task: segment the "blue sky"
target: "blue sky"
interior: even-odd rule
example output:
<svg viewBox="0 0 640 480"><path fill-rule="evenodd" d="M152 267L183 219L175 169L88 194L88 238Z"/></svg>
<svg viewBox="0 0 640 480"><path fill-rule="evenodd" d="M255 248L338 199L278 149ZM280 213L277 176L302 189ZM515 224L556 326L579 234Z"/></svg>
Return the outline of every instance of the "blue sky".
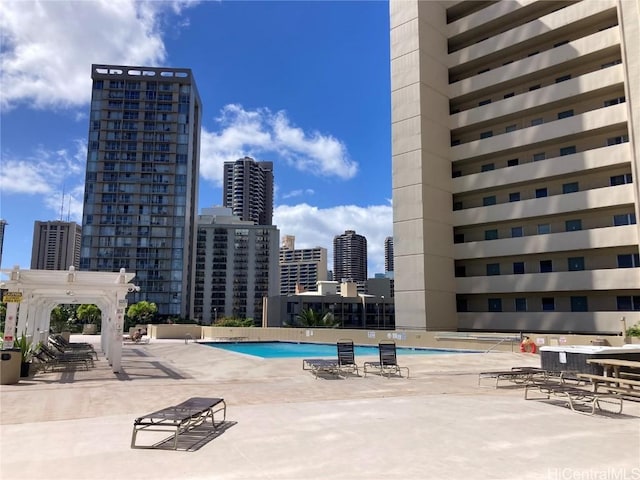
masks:
<svg viewBox="0 0 640 480"><path fill-rule="evenodd" d="M282 235L296 235L296 247L327 247L332 268L332 237L349 229L368 237L369 275L384 271L383 240L392 233L388 2L384 1L199 2L195 1L19 1L4 1L0 16L1 47L0 106L0 215L7 223L1 268L29 268L34 220L81 220L92 63L191 68L203 103L201 166L199 209L221 204L222 162L247 155L261 161L273 161L275 182L274 222Z"/></svg>

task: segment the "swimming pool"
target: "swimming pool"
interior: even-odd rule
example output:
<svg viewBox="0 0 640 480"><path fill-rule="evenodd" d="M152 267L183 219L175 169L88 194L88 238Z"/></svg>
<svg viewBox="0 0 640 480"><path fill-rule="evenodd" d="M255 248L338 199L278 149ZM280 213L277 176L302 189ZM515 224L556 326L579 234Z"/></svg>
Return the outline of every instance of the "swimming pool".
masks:
<svg viewBox="0 0 640 480"><path fill-rule="evenodd" d="M284 342L275 341L273 342L201 342L201 344L208 346L238 353L256 356L262 358L301 358L324 357L336 357L337 353L337 349L336 344L327 344ZM415 354L426 355L453 353L472 353L471 351L438 349L397 347L397 355ZM355 354L359 356L378 356L378 346L365 346L355 345Z"/></svg>

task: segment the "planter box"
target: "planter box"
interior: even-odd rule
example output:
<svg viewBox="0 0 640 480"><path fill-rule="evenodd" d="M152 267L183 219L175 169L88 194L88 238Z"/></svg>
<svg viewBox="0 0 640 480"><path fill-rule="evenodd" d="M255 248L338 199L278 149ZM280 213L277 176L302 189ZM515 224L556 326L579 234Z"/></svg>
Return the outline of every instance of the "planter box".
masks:
<svg viewBox="0 0 640 480"><path fill-rule="evenodd" d="M549 346L540 348L541 364L542 368L549 371L570 371L600 375L604 374L602 366L588 364L587 360L595 358L620 359L636 361L640 361L640 347L636 345L622 348L594 346L567 346L563 347Z"/></svg>

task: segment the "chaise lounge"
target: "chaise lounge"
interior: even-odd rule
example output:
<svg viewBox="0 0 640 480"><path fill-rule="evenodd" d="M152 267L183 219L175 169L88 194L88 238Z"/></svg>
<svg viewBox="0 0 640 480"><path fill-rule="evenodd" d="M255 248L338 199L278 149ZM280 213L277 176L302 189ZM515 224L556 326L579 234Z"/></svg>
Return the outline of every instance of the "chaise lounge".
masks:
<svg viewBox="0 0 640 480"><path fill-rule="evenodd" d="M398 375L402 378L402 370L406 370L406 376L409 377L409 368L399 366L397 359L396 345L395 342L387 341L381 341L378 346L379 350L379 361L364 362L364 369L365 377L368 372L373 371L389 378L393 375Z"/></svg>
<svg viewBox="0 0 640 480"><path fill-rule="evenodd" d="M165 443L166 439L156 444L145 446L136 445L136 439L139 432L144 430L148 431L173 432L173 450L177 449L179 435L189 431L201 425L205 425L210 422L210 428L215 430L226 420L226 402L221 398L193 397L177 405L168 407L142 416L135 419L132 433L131 448L156 448ZM223 419L216 424L214 416L217 412L222 412Z"/></svg>
<svg viewBox="0 0 640 480"><path fill-rule="evenodd" d="M311 370L314 374L316 379L320 373L326 373L331 375L340 376L341 374L352 373L359 375L358 367L355 362L355 348L352 340L344 339L337 342L337 359L322 359L318 358L310 359L303 359L303 370Z"/></svg>

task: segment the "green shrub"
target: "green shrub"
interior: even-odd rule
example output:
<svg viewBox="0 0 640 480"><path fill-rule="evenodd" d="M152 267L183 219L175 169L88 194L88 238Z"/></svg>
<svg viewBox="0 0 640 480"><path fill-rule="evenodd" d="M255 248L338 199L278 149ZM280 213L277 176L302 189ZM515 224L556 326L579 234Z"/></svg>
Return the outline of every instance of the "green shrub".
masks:
<svg viewBox="0 0 640 480"><path fill-rule="evenodd" d="M638 323L633 326L627 329L626 334L626 336L633 337L640 337L640 323Z"/></svg>

